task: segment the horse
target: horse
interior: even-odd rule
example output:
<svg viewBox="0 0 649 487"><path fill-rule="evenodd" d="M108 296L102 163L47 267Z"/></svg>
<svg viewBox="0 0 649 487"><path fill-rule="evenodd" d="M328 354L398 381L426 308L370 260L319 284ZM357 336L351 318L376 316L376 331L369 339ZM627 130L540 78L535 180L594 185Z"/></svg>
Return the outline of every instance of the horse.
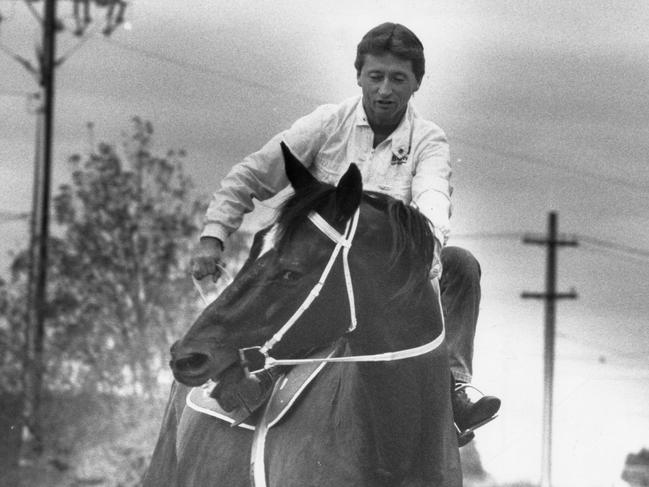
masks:
<svg viewBox="0 0 649 487"><path fill-rule="evenodd" d="M275 223L255 236L249 257L230 285L202 312L183 337L171 347L171 367L175 381L144 484L148 487L251 487L461 487L462 475L451 404L451 382L439 293L429 275L435 245L429 221L419 211L387 195L363 190L360 172L353 162L336 186L319 182L282 142L286 175L295 193L282 205ZM251 428L237 427L186 406L189 390L213 381L216 385L210 395L227 410L232 410L257 375L252 369L293 370L317 365L317 372L278 422L269 428L269 406L258 408L247 420ZM287 379L275 381L273 394L283 387Z"/></svg>

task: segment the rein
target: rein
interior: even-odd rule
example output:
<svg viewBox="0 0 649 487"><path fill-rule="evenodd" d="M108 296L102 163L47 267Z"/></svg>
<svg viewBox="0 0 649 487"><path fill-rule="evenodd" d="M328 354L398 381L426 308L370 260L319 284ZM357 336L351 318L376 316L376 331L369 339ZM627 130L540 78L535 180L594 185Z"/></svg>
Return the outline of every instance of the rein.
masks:
<svg viewBox="0 0 649 487"><path fill-rule="evenodd" d="M349 332L353 331L357 325L353 287L349 265L348 256L358 224L359 216L359 208L347 223L343 235L334 228L319 214L315 212L309 213L308 218L317 228L336 244L320 278L302 304L282 327L264 345L239 349L239 353L243 367L250 375L280 365L297 365L311 363L338 362L377 362L398 360L415 357L431 352L440 346L445 337L445 328L442 316L442 329L439 335L433 340L423 345L398 351L375 354L340 357L332 357L297 359L276 359L270 356L271 349L278 343L310 306L319 294L338 256L342 252L343 267L350 311L350 322ZM432 281L437 296L439 301L440 297L438 278Z"/></svg>
<svg viewBox="0 0 649 487"><path fill-rule="evenodd" d="M211 302L208 296L205 292L196 278L192 273L191 275L193 284L195 288L204 302L205 306L208 306ZM234 280L231 274L228 272L224 266L220 264L215 264L220 273L227 281L226 287L230 285Z"/></svg>

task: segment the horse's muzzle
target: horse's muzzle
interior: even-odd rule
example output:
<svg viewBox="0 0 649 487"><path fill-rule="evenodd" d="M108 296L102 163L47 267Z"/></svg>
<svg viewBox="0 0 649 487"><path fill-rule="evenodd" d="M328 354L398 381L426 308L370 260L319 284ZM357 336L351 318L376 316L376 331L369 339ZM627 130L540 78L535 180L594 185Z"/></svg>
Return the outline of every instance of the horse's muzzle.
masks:
<svg viewBox="0 0 649 487"><path fill-rule="evenodd" d="M171 359L169 364L175 378L179 382L188 386L197 386L201 385L210 379L217 380L218 375L240 359L236 350L231 348L219 348L213 351L203 350L198 350L192 347L183 346L180 342L176 342L171 348Z"/></svg>

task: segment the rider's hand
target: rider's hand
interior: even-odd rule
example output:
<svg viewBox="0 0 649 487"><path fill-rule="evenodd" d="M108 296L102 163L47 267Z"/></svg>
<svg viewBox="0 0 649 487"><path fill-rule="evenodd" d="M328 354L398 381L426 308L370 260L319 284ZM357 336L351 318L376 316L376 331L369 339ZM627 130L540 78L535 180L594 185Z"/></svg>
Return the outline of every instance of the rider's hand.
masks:
<svg viewBox="0 0 649 487"><path fill-rule="evenodd" d="M223 250L223 245L220 239L211 237L202 237L197 245L193 250L190 263L192 275L199 280L208 275L212 275L213 281L216 282L222 273L218 267L221 263L221 257Z"/></svg>

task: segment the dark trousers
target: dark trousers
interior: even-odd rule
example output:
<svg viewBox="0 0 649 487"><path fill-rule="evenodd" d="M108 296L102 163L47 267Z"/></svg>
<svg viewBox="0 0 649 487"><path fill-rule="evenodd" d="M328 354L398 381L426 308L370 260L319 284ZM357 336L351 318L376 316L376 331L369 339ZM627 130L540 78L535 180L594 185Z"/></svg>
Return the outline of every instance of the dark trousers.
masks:
<svg viewBox="0 0 649 487"><path fill-rule="evenodd" d="M471 382L474 341L478 317L481 294L480 282L481 272L480 266L476 258L468 251L459 247L447 246L441 250L442 274L440 282L441 300L446 326L446 340L448 345L451 371L456 381L465 382Z"/></svg>

